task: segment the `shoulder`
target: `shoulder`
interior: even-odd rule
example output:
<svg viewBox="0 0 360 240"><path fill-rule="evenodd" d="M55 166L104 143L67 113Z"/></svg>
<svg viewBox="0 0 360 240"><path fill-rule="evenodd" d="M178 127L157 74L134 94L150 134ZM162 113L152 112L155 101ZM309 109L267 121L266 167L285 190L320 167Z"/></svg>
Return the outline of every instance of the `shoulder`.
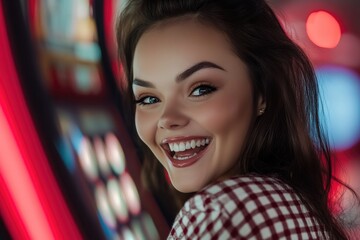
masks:
<svg viewBox="0 0 360 240"><path fill-rule="evenodd" d="M231 214L236 209L242 209L251 212L256 208L263 207L277 207L288 206L294 208L296 207L303 208L303 204L298 196L292 188L277 178L267 176L252 175L236 177L210 185L198 194L208 196L213 200L212 204L221 204L227 213ZM307 209L296 209L299 211L303 211Z"/></svg>
<svg viewBox="0 0 360 240"><path fill-rule="evenodd" d="M299 197L292 188L277 178L265 176L253 175L235 177L210 185L198 193L186 202L177 217L170 235L178 233L195 238L197 236L215 238L221 236L225 238L242 238L246 239L250 238L259 239L274 238L278 239L283 238L296 237L306 239L316 238L321 240L322 234L322 229L316 220L308 210Z"/></svg>

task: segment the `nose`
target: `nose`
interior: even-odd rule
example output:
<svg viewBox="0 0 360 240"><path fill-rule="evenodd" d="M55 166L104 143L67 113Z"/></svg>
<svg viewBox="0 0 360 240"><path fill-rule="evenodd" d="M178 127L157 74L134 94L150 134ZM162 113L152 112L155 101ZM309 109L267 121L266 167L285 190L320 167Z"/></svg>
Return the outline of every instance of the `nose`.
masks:
<svg viewBox="0 0 360 240"><path fill-rule="evenodd" d="M159 119L158 124L158 128L162 129L171 130L179 129L185 126L189 123L189 118L182 112L181 107L181 106L173 104L167 104L164 108L161 116Z"/></svg>

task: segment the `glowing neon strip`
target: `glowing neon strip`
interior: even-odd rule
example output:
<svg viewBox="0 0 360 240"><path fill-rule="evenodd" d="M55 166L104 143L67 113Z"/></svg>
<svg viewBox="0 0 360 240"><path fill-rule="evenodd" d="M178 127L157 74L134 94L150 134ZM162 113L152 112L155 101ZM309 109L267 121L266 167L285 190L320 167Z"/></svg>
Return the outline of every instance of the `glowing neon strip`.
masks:
<svg viewBox="0 0 360 240"><path fill-rule="evenodd" d="M38 29L37 28L38 21L36 20L36 16L39 16L39 12L36 4L36 0L28 0L28 4L29 12L28 10L29 15L31 32L33 33L37 33Z"/></svg>
<svg viewBox="0 0 360 240"><path fill-rule="evenodd" d="M0 148L0 172L4 185L2 185L2 192L7 195L7 201L2 201L2 210L8 212L8 218L12 211L20 214L21 219L16 218L16 222L22 221L26 229L21 229L24 234L29 234L29 237L33 239L53 239L54 235L51 229L34 188L33 183L25 165L18 146L12 133L11 128L8 123L5 115L1 107L0 112L0 127L1 131ZM12 225L11 228L13 234L17 232L16 225Z"/></svg>
<svg viewBox="0 0 360 240"><path fill-rule="evenodd" d="M66 205L56 181L53 175L28 111L21 89L11 53L6 30L2 6L0 3L0 57L3 61L0 65L0 182L0 192L1 196L0 209L1 213L8 228L13 237L17 239L81 239L81 236Z"/></svg>

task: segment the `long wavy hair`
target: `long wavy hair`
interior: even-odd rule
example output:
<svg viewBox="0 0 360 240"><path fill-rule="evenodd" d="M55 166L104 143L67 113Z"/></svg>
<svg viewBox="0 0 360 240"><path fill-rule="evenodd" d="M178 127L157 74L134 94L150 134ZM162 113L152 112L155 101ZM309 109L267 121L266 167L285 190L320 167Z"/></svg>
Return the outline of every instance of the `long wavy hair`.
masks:
<svg viewBox="0 0 360 240"><path fill-rule="evenodd" d="M161 0L130 0L119 16L117 24L117 40L120 58L124 74L124 110L128 117L127 121L134 137L136 134L134 123L134 110L135 106L131 83L133 78L132 67L134 52L139 39L142 34L161 21L188 15L193 16L196 20L214 27L225 34L232 44L233 50L246 64L250 73L253 89L254 101L253 112L257 112L256 105L258 96L262 95L266 103L266 110L262 116L256 119L249 130L236 166L237 174L255 173L267 175L275 175L291 186L298 194L328 232L330 239L348 239L340 224L331 213L329 206L329 192L332 179L332 162L329 146L320 125L319 116L318 87L313 67L308 58L300 48L286 34L273 11L264 0L179 0L175 1ZM155 191L164 190L168 185L164 179L163 168L146 146L138 139L136 140L143 150L144 168L144 173L147 177L146 181L153 186Z"/></svg>

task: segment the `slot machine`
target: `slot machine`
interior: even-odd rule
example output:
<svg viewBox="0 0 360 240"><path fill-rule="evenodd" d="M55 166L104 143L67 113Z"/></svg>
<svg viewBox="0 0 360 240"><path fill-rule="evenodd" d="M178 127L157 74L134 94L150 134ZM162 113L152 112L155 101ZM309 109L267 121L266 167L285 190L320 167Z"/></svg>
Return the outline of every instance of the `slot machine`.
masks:
<svg viewBox="0 0 360 240"><path fill-rule="evenodd" d="M7 11L19 11L15 14L7 14L8 24L21 22L24 29L14 25L10 27L13 32L13 54L20 72L19 76L30 111L53 174L76 226L83 238L110 239L163 239L167 236L169 229L168 223L154 198L141 184L141 163L128 131L125 126L122 115L119 110L120 98L118 91L113 91L119 83L119 65L114 55L114 44L111 30L120 1L68 0L61 1L41 0L26 1L13 1L5 4ZM29 32L27 39L24 32Z"/></svg>

